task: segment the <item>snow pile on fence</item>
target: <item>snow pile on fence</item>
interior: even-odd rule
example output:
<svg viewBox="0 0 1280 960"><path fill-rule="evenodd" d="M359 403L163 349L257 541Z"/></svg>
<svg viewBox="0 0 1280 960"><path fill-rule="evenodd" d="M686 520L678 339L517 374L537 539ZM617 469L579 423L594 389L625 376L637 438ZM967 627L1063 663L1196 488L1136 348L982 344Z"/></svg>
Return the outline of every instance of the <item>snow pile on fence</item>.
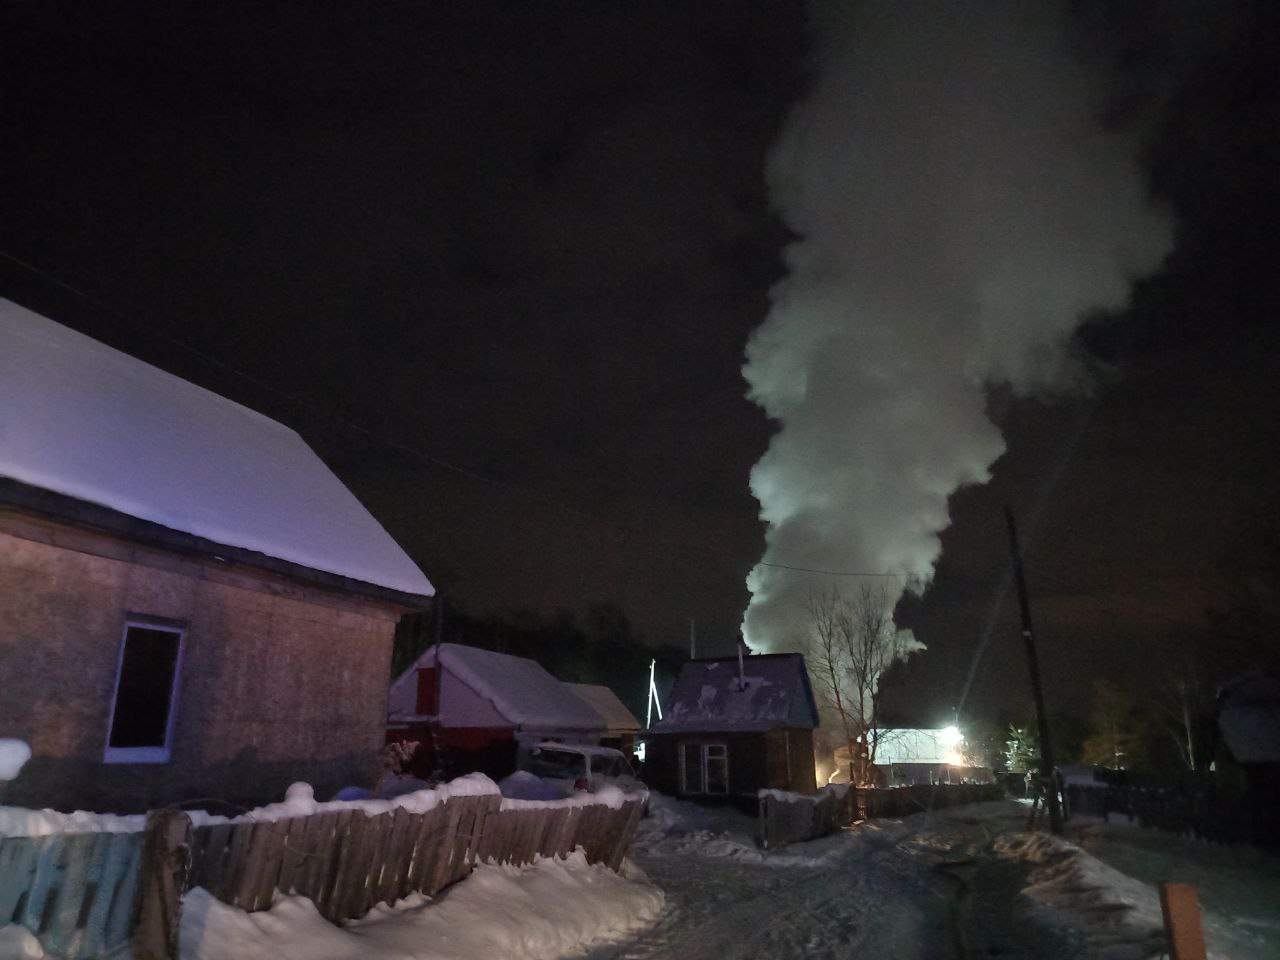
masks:
<svg viewBox="0 0 1280 960"><path fill-rule="evenodd" d="M24 927L16 924L0 926L0 960L43 960L46 955L37 938Z"/></svg>
<svg viewBox="0 0 1280 960"><path fill-rule="evenodd" d="M312 960L411 960L479 960L496 957L524 960L559 957L626 936L651 922L662 910L663 894L636 869L627 878L599 865L589 865L580 850L565 858L540 858L525 868L487 864L479 866L469 878L437 901L417 894L400 901L394 907L378 906L360 920L338 928L323 919L308 899L283 897L268 911L251 914L221 904L201 889L186 896L181 931L181 953L185 960L278 960L283 956L304 956Z"/></svg>
<svg viewBox="0 0 1280 960"><path fill-rule="evenodd" d="M25 741L14 739L0 739L0 782L14 780L31 755L31 749Z"/></svg>
<svg viewBox="0 0 1280 960"><path fill-rule="evenodd" d="M389 799L371 799L316 801L312 786L302 781L289 786L284 801L266 805L231 818L196 810L188 812L194 826L252 822L272 822L318 814L360 810L370 817L402 809L411 814L425 814L451 797L499 795L499 787L482 773L472 773L435 787L403 794ZM48 809L40 810L0 806L0 837L35 837L61 833L122 833L141 832L145 827L146 815L120 815L82 811L64 813ZM594 793L578 793L570 797L549 801L502 799L501 810L545 809L602 805L617 811L628 801L643 799L644 793L627 794L612 786L606 786Z"/></svg>

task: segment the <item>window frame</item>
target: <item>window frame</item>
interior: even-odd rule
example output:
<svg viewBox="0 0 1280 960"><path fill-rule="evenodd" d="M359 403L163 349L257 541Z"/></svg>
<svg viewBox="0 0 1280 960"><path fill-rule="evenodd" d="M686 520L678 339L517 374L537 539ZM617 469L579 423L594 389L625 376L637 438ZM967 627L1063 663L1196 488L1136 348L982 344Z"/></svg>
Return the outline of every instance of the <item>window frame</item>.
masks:
<svg viewBox="0 0 1280 960"><path fill-rule="evenodd" d="M149 616L130 614L125 619L118 646L113 689L107 719L103 763L163 764L170 762L173 731L179 704L179 683L184 657L187 626L184 622ZM168 697L168 706L163 744L159 746L112 747L111 742L126 650L130 631L135 628L176 634L177 649Z"/></svg>
<svg viewBox="0 0 1280 960"><path fill-rule="evenodd" d="M702 756L703 794L710 796L727 796L729 792L729 761L727 743L709 743L702 745ZM710 768L712 760L723 763L723 790L712 791L710 787L711 783ZM720 751L718 756L713 757L711 751Z"/></svg>
<svg viewBox="0 0 1280 960"><path fill-rule="evenodd" d="M728 796L730 793L728 744L724 742L680 742L678 746L679 784L680 792L684 794L707 796ZM710 783L709 765L712 760L723 763L723 790L712 791L708 789ZM692 749L697 751L697 768L699 779L695 789L691 789L688 780L688 763L687 752ZM712 756L712 750L718 751L718 755Z"/></svg>

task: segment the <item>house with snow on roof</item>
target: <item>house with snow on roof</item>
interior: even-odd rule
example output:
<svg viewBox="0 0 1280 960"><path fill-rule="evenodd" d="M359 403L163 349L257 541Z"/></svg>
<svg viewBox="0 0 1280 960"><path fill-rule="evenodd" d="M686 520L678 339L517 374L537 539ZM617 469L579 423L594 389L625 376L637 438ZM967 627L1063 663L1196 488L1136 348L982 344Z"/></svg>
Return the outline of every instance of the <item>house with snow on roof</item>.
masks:
<svg viewBox="0 0 1280 960"><path fill-rule="evenodd" d="M280 794L292 781L309 780L322 796L345 784L371 782L384 739L386 688L395 625L404 611L428 607L434 590L425 575L298 435L284 425L13 304L0 299L0 736L26 740L34 755L6 790L6 803L125 812L200 797L250 804Z"/></svg>
<svg viewBox="0 0 1280 960"><path fill-rule="evenodd" d="M388 700L387 741L409 740L420 744L411 766L421 777L439 772L450 777L477 770L499 779L516 768L518 751L545 740L597 745L606 732L606 721L571 689L531 659L459 644L441 643L428 649L392 683Z"/></svg>
<svg viewBox="0 0 1280 960"><path fill-rule="evenodd" d="M769 788L811 794L816 788L814 733L820 722L803 656L795 652L716 659L697 659L686 662L677 677L664 716L646 732L645 783L661 792L697 799L749 798L753 803L758 789Z"/></svg>

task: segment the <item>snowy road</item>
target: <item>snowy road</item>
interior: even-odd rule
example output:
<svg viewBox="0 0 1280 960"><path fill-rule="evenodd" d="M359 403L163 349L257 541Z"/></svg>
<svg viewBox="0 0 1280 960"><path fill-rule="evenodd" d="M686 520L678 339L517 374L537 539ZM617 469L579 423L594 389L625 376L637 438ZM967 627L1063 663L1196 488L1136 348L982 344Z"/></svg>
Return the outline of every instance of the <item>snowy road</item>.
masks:
<svg viewBox="0 0 1280 960"><path fill-rule="evenodd" d="M636 939L590 951L590 960L724 960L861 957L956 960L983 958L1054 960L1146 958L1159 955L1163 943L1156 887L1117 871L1071 843L1025 831L1027 808L1015 802L986 803L894 820L865 822L832 837L763 854L750 841L751 820L728 812L699 811L664 799L638 840L631 858L668 897L663 916ZM1276 956L1265 909L1254 907L1259 918L1205 914L1211 956L1241 958ZM1261 904L1273 888L1275 862L1268 860L1235 880ZM1183 849L1168 861L1175 875L1215 851ZM1134 829L1130 838L1148 837Z"/></svg>
<svg viewBox="0 0 1280 960"><path fill-rule="evenodd" d="M712 829L688 837L644 838L632 857L667 894L666 915L638 941L590 953L595 960L658 958L831 958L867 955L908 958L1027 957L1075 957L1080 950L1056 937L1047 943L1027 919L1013 916L1013 906L1026 868L996 857L990 850L995 832L1021 830L1026 814L1014 804L987 804L978 816L965 816L964 811L863 824L844 834L763 857L744 843L736 849L732 839L713 840Z"/></svg>

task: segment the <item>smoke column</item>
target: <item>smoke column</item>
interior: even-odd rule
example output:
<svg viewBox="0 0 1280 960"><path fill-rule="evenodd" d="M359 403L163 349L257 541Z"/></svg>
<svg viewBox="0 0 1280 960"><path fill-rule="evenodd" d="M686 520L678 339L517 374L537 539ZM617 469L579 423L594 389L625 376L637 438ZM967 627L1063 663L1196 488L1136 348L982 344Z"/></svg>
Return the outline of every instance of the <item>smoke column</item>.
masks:
<svg viewBox="0 0 1280 960"><path fill-rule="evenodd" d="M770 157L767 173L774 208L799 239L786 249L787 276L772 289L770 313L746 346L749 396L781 426L750 478L767 527L765 556L747 578L752 597L744 618L745 637L755 649L796 648L806 633L805 599L824 580L767 564L845 571L906 573L917 590L929 582L948 520L948 496L962 485L984 482L1005 444L986 414L986 388L1005 382L1021 393L1077 387L1083 374L1069 352L1070 337L1086 312L1125 305L1132 280L1156 268L1171 245L1171 224L1149 206L1137 163L1138 137L1100 127L1104 75L1067 52L1062 11L1047 3L819 3L812 11L812 89L790 116ZM896 602L908 579L878 580Z"/></svg>

